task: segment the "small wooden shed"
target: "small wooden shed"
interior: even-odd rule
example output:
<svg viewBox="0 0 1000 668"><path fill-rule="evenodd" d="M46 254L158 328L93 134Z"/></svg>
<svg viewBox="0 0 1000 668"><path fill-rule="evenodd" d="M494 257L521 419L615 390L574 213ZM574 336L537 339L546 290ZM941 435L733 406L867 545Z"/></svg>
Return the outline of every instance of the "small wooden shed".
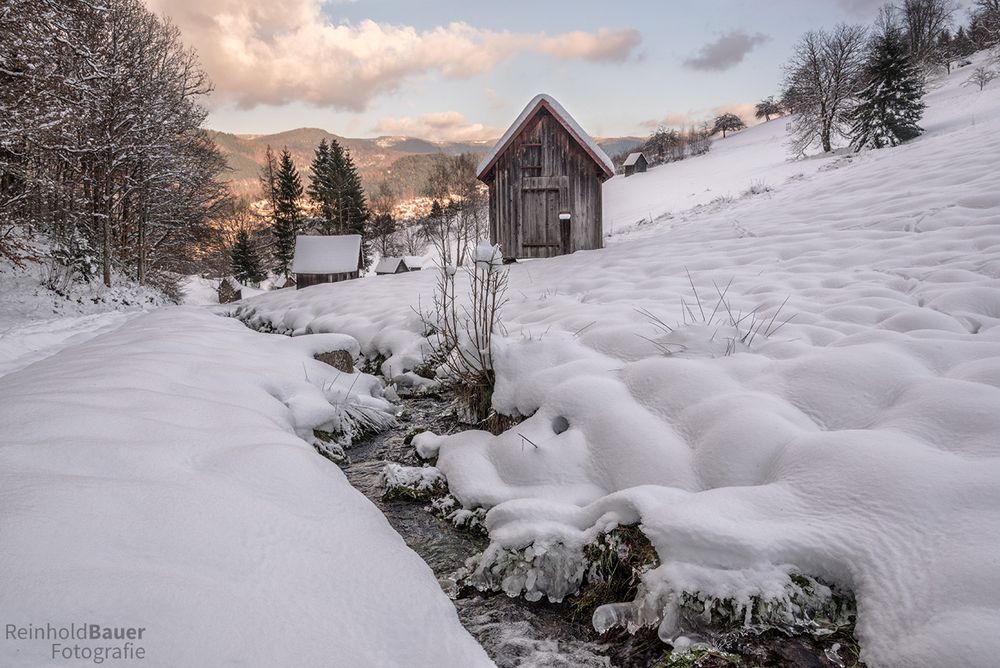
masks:
<svg viewBox="0 0 1000 668"><path fill-rule="evenodd" d="M292 265L292 271L295 275L295 287L299 289L322 283L333 283L360 277L361 253L361 235L320 236L301 236L296 237L295 252Z"/></svg>
<svg viewBox="0 0 1000 668"><path fill-rule="evenodd" d="M476 176L489 186L490 241L501 246L505 260L521 258L543 258L603 247L602 204L602 184L614 175L614 165L607 155L553 97L543 94L535 97L479 165Z"/></svg>
<svg viewBox="0 0 1000 668"><path fill-rule="evenodd" d="M376 275L385 275L405 273L422 270L422 258L414 256L405 256L403 257L384 257L380 259L375 268Z"/></svg>
<svg viewBox="0 0 1000 668"><path fill-rule="evenodd" d="M626 159L623 164L624 176L627 177L636 173L642 173L647 172L648 162L643 153L639 152L632 152Z"/></svg>
<svg viewBox="0 0 1000 668"><path fill-rule="evenodd" d="M384 275L406 273L411 271L402 257L384 257L380 259L375 268L376 275Z"/></svg>

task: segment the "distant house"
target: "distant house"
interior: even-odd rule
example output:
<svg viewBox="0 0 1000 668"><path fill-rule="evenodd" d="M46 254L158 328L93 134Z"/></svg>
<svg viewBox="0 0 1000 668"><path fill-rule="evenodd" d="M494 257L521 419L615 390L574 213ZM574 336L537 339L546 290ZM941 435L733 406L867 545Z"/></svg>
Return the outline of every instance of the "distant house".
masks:
<svg viewBox="0 0 1000 668"><path fill-rule="evenodd" d="M553 97L542 94L533 99L477 168L477 178L489 186L490 241L501 246L505 259L528 258L543 258L603 247L602 208L602 183L614 175L614 165L605 153Z"/></svg>
<svg viewBox="0 0 1000 668"><path fill-rule="evenodd" d="M423 261L421 257L408 256L404 257L383 257L376 266L375 271L376 275L383 275L404 273L421 270Z"/></svg>
<svg viewBox="0 0 1000 668"><path fill-rule="evenodd" d="M361 251L361 235L341 235L339 236L297 236L292 271L295 276L296 290L322 283L332 283L360 277Z"/></svg>
<svg viewBox="0 0 1000 668"><path fill-rule="evenodd" d="M636 173L643 173L647 171L648 163L646 158L642 152L632 152L626 159L623 164L624 172L624 176L627 177Z"/></svg>
<svg viewBox="0 0 1000 668"><path fill-rule="evenodd" d="M385 275L403 273L408 272L408 268L401 257L384 257L380 259L375 268L376 275Z"/></svg>

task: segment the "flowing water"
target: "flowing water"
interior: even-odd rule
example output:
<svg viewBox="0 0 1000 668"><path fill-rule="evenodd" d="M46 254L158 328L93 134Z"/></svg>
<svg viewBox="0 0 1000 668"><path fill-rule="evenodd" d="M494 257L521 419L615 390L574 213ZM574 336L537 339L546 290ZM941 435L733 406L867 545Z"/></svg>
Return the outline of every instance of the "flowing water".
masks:
<svg viewBox="0 0 1000 668"><path fill-rule="evenodd" d="M404 443L406 433L418 428L446 434L458 425L449 413L447 401L439 398L421 397L403 399L404 411L398 428L361 440L348 450L351 463L344 468L349 481L378 507L409 546L423 558L435 573L444 591L453 599L461 621L501 668L519 666L592 667L613 665L607 654L610 648L600 643L589 624L574 621L566 607L509 598L503 594L489 595L470 594L456 585L456 572L463 567L465 560L486 546L485 539L455 527L451 523L431 514L425 502L383 501L379 475L387 461L410 466L422 465L413 447Z"/></svg>

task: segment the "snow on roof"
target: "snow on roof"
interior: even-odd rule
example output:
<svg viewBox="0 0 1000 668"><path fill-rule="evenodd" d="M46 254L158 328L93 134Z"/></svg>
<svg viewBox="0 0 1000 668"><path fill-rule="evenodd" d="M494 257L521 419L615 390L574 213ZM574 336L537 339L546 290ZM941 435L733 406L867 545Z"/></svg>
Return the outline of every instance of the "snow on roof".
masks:
<svg viewBox="0 0 1000 668"><path fill-rule="evenodd" d="M540 108L546 107L553 115L604 170L609 177L614 175L615 171L614 164L604 151L597 144L553 97L547 94L539 94L532 99L498 142L486 155L477 168L477 178L482 178L511 141Z"/></svg>
<svg viewBox="0 0 1000 668"><path fill-rule="evenodd" d="M642 159L646 159L642 152L633 152L627 157L622 166L632 166L636 164L640 156L644 158Z"/></svg>
<svg viewBox="0 0 1000 668"><path fill-rule="evenodd" d="M413 269L422 268L425 263L425 258L420 256L404 256L402 259L406 265L409 269Z"/></svg>
<svg viewBox="0 0 1000 668"><path fill-rule="evenodd" d="M361 235L342 235L338 236L297 236L292 271L297 274L332 274L358 271L361 242Z"/></svg>
<svg viewBox="0 0 1000 668"><path fill-rule="evenodd" d="M403 259L399 257L382 257L376 266L375 269L376 274L395 273Z"/></svg>

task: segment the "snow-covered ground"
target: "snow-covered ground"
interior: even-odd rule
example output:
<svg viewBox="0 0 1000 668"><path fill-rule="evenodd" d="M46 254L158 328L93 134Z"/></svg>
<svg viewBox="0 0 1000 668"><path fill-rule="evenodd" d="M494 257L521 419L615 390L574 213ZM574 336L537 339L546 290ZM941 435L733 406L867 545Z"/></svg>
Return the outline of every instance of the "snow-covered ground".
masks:
<svg viewBox="0 0 1000 668"><path fill-rule="evenodd" d="M969 71L960 69L928 95L927 135L901 148L788 162L783 153L780 119L718 142L710 155L607 184L606 205L616 232L642 218L653 218L604 250L511 266L505 337L497 343L495 407L531 417L501 437L481 432L418 439L424 452L436 452L453 494L467 506L486 505L494 550L537 545L535 565L545 564L544 550L571 552L611 524L641 522L663 565L647 574L642 605L604 610L604 618L664 615L663 638L678 636L670 614L682 592L748 602L785 596L792 570L824 578L854 591L858 602L857 634L867 663L877 666L992 665L1000 653L1000 484L1000 131L1000 86L961 88ZM262 295L244 305L241 317L296 334L335 332L355 336L366 353L384 353L389 376L420 360L422 323L410 306L429 305L435 276L427 271ZM752 321L731 327L728 312L711 314L729 281L726 299L734 315L754 312L766 328L793 318L770 336L760 334L748 346L738 340ZM528 570L509 586L537 596L553 578ZM754 196L739 196L756 180L773 190ZM697 305L686 271L703 301ZM654 316L674 329L656 328Z"/></svg>
<svg viewBox="0 0 1000 668"><path fill-rule="evenodd" d="M430 569L401 540L377 509L349 484L338 467L318 455L309 444L313 428L334 431L343 426L347 405L391 411L374 377L344 374L312 359L314 351L357 348L348 338L332 334L290 339L251 332L238 322L198 309L175 306L130 319L115 329L0 378L0 604L5 624L43 628L87 624L146 628L143 636L132 644L145 648L144 666L286 666L474 666L491 664L481 648L464 629ZM65 665L48 640L11 640L0 642L2 666ZM66 647L124 646L124 640L82 641L55 641Z"/></svg>
<svg viewBox="0 0 1000 668"><path fill-rule="evenodd" d="M67 282L60 293L46 287L46 277L51 274L51 267L44 261L25 261L20 268L4 258L0 258L0 377L55 353L68 346L79 344L94 336L118 327L128 319L146 310L157 308L165 303L164 296L155 290L126 283L109 289L98 283ZM40 256L50 250L42 244L33 244L33 248Z"/></svg>

